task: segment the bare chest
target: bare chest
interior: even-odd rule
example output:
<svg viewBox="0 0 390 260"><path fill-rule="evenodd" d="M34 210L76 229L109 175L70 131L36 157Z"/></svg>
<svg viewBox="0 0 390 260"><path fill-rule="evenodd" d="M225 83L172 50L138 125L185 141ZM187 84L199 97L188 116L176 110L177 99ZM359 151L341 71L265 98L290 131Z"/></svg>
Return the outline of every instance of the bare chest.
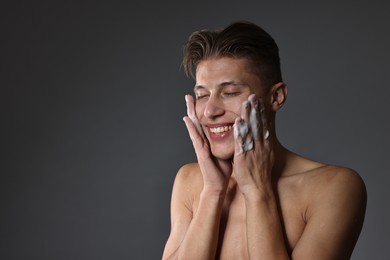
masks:
<svg viewBox="0 0 390 260"><path fill-rule="evenodd" d="M246 215L245 202L242 194L234 189L231 189L227 195L224 204L221 218L218 244L217 259L248 259L247 251L246 228ZM278 199L279 213L283 228L284 234L286 238L286 245L289 251L291 252L297 243L303 232L305 226L305 222L303 218L305 208L304 203L298 196L285 193L283 194L279 194Z"/></svg>

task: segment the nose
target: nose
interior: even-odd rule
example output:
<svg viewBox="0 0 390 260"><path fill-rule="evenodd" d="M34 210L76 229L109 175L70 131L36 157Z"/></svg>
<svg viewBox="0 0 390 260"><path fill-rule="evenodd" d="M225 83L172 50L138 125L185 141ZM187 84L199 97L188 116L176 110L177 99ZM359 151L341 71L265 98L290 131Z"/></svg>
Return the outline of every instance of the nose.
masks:
<svg viewBox="0 0 390 260"><path fill-rule="evenodd" d="M225 112L224 106L223 105L221 101L218 97L211 95L208 100L206 104L204 112L204 116L210 119L213 119L224 114Z"/></svg>

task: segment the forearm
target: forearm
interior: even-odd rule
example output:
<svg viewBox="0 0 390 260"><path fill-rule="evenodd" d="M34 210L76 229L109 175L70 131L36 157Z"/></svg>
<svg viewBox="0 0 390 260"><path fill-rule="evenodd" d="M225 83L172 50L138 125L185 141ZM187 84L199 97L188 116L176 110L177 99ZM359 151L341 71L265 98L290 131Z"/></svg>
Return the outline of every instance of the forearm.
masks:
<svg viewBox="0 0 390 260"><path fill-rule="evenodd" d="M216 250L217 250L219 228L221 215L225 192L215 193L204 191L200 194L200 199L198 207L189 226L185 236L179 247L176 251L172 259L215 259Z"/></svg>
<svg viewBox="0 0 390 260"><path fill-rule="evenodd" d="M290 259L287 250L282 228L281 219L279 213L275 196L271 188L256 193L256 196L249 196L245 197L247 218L247 234L248 252L251 259L264 259L268 260L277 259L277 260Z"/></svg>

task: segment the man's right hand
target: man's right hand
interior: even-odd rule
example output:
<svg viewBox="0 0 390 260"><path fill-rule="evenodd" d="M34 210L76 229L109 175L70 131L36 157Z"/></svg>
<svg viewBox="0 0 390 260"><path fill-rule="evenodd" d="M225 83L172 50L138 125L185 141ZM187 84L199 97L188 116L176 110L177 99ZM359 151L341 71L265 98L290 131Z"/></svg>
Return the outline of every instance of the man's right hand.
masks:
<svg viewBox="0 0 390 260"><path fill-rule="evenodd" d="M205 135L195 112L195 103L193 98L190 94L185 96L187 108L187 115L183 119L185 123L194 147L200 169L203 176L204 186L203 190L211 192L221 192L225 191L232 173L232 165L231 161L218 159L212 155L209 143Z"/></svg>

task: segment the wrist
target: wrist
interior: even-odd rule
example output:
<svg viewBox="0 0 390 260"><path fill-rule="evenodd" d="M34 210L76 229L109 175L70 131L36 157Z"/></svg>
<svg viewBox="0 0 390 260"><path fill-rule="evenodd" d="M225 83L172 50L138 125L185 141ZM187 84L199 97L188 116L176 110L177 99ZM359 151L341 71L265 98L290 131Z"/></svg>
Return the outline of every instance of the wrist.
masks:
<svg viewBox="0 0 390 260"><path fill-rule="evenodd" d="M226 192L228 186L229 180L230 179L224 179L220 178L216 180L211 180L211 181L204 178L202 193L212 196L217 196L224 195Z"/></svg>
<svg viewBox="0 0 390 260"><path fill-rule="evenodd" d="M259 202L267 202L273 200L274 200L275 196L274 192L272 188L273 187L263 187L261 188L254 188L247 191L243 192L243 195L245 199L245 201L250 202L258 203Z"/></svg>
<svg viewBox="0 0 390 260"><path fill-rule="evenodd" d="M200 197L203 198L208 199L215 198L222 199L225 197L226 191L226 187L209 187L205 186L201 192Z"/></svg>

